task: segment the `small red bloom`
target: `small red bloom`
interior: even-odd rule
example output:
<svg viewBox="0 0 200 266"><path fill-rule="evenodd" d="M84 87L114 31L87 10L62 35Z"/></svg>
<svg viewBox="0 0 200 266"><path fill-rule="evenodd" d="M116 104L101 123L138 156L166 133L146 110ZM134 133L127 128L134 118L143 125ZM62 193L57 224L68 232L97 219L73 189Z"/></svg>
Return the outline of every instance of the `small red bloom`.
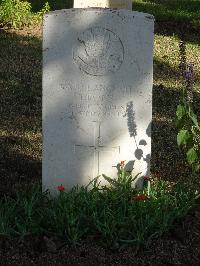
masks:
<svg viewBox="0 0 200 266"><path fill-rule="evenodd" d="M59 186L57 186L57 189L60 191L64 191L65 189L65 188L62 184Z"/></svg>
<svg viewBox="0 0 200 266"><path fill-rule="evenodd" d="M140 201L144 201L149 199L146 195L142 194L141 195L137 195L132 198L133 200Z"/></svg>
<svg viewBox="0 0 200 266"><path fill-rule="evenodd" d="M122 167L125 165L125 161L121 161L120 164L121 168Z"/></svg>

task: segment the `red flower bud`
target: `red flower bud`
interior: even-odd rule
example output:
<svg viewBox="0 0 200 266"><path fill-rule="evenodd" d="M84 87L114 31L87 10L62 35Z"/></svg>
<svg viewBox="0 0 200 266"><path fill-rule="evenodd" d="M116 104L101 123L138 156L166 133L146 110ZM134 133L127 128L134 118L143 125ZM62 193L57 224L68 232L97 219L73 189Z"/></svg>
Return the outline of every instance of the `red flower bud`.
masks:
<svg viewBox="0 0 200 266"><path fill-rule="evenodd" d="M141 195L137 195L132 198L133 200L138 201L144 201L149 199L146 195L142 194Z"/></svg>
<svg viewBox="0 0 200 266"><path fill-rule="evenodd" d="M120 163L120 167L121 165L122 167L125 165L125 161L121 161Z"/></svg>
<svg viewBox="0 0 200 266"><path fill-rule="evenodd" d="M62 184L59 186L57 186L57 189L60 191L64 191L65 189L65 188Z"/></svg>

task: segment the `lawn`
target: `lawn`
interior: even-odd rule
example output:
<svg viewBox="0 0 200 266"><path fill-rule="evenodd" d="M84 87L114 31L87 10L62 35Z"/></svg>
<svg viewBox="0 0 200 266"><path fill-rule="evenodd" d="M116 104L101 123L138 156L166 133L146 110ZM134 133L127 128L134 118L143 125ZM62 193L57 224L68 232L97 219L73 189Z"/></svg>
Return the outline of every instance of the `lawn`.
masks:
<svg viewBox="0 0 200 266"><path fill-rule="evenodd" d="M0 159L0 195L15 195L17 191L28 190L32 185L41 181L42 125L41 117L42 107L42 31L41 26L16 30L0 28L0 46L2 50L0 54L0 108L1 112L0 119L0 144L1 148ZM154 71L153 104L152 149L151 172L165 180L171 182L182 181L190 187L199 188L199 174L192 172L186 161L184 153L177 146L176 140L177 132L174 120L177 106L180 100L183 83L180 72L180 40L184 41L186 45L186 58L188 63L193 63L195 71L194 90L194 99L193 108L200 117L200 38L199 33L200 1L178 0L155 0L150 1L134 0L132 9L153 14L155 18ZM172 265L178 264L183 265L196 265L200 262L199 245L200 240L199 217L199 207L197 206L186 218L182 223L178 224L175 230L152 243L146 253L143 249L137 259L134 256L134 249L122 251L120 260L116 255L95 246L91 247L90 241L76 249L70 248L62 250L55 254L49 252L48 245L52 244L48 237L44 239L30 239L19 244L15 238L11 243L0 239L0 244L5 245L5 249L0 247L0 257L4 258L5 265L9 265L8 261L14 265L26 265L27 261L31 266L35 263L48 265L48 259L52 260L55 266L61 258L66 265L95 265L94 260L98 261L99 265L114 265L119 261L124 265L140 265L146 261L144 265L152 265L156 255L158 265L165 265L165 261ZM49 0L52 9L58 9L71 6L72 2ZM33 0L33 10L39 10L45 1ZM61 257L74 253L77 259L68 261ZM43 243L43 255L36 249L39 242ZM10 255L12 248L15 252L13 261ZM31 255L35 260L31 263ZM35 259L39 253L39 260Z"/></svg>

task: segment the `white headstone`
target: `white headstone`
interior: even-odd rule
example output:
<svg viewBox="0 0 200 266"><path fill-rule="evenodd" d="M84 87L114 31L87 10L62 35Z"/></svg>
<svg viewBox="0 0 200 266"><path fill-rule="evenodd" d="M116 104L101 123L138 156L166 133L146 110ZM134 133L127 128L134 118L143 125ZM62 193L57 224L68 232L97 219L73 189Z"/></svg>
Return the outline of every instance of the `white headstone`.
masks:
<svg viewBox="0 0 200 266"><path fill-rule="evenodd" d="M132 10L132 0L74 0L74 8L81 8L96 7L103 8L120 9L127 9Z"/></svg>
<svg viewBox="0 0 200 266"><path fill-rule="evenodd" d="M140 177L149 175L151 146L152 94L153 52L153 35L154 21L152 15L124 10L80 9L70 9L51 12L45 15L44 21L43 52L43 188L54 192L58 185L62 184L68 189L77 184L84 185L97 176L103 174L113 177L117 175L116 165L122 160L126 161L126 169L132 170L133 174L141 173Z"/></svg>

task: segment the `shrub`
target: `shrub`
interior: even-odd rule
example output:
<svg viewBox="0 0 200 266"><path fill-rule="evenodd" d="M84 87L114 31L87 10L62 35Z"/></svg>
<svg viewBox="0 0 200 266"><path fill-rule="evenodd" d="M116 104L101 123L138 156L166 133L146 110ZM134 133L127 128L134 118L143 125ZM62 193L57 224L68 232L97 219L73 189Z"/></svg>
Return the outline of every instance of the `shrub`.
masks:
<svg viewBox="0 0 200 266"><path fill-rule="evenodd" d="M46 3L42 9L42 10L37 13L32 13L31 8L31 4L26 1L16 0L2 0L2 2L0 6L0 22L3 26L7 26L13 28L20 28L23 26L29 26L40 22L44 13L49 11L50 8L48 3Z"/></svg>

